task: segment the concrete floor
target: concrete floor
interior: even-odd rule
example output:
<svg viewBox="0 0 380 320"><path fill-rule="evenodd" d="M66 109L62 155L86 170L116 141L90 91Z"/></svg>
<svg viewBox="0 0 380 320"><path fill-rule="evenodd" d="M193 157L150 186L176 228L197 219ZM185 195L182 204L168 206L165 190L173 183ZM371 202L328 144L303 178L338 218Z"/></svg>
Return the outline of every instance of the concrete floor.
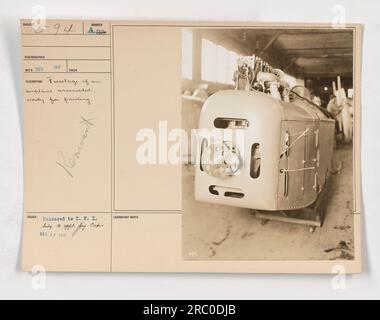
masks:
<svg viewBox="0 0 380 320"><path fill-rule="evenodd" d="M352 206L353 199L352 182L352 145L338 145L335 155L335 172L331 179L331 187L327 196L324 225L311 235L307 226L271 221L266 224L247 209L196 202L194 198L194 166L183 166L183 258L191 260L352 260L354 253L354 240Z"/></svg>

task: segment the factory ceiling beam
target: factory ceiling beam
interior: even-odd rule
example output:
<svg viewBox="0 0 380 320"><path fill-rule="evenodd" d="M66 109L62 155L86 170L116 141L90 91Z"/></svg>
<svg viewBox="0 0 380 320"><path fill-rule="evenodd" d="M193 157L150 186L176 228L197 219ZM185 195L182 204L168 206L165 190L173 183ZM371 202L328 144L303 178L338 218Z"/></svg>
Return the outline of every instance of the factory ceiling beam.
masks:
<svg viewBox="0 0 380 320"><path fill-rule="evenodd" d="M270 38L268 42L262 50L257 54L259 57L265 53L273 44L278 38L282 33L281 32L277 32L274 36Z"/></svg>
<svg viewBox="0 0 380 320"><path fill-rule="evenodd" d="M243 46L248 49L248 54L254 54L260 57L275 68L279 68L283 70L287 73L294 76L303 77L310 75L314 77L325 75L334 77L338 74L347 75L352 75L353 65L353 35L352 30L326 30L316 29L312 30L296 29L287 30L279 29L240 29L227 31L228 35Z"/></svg>
<svg viewBox="0 0 380 320"><path fill-rule="evenodd" d="M283 69L284 72L288 72L288 70L294 66L297 60L297 58L292 58L290 62L290 63L287 64Z"/></svg>
<svg viewBox="0 0 380 320"><path fill-rule="evenodd" d="M287 53L287 52L298 51L318 50L349 50L353 51L353 47L352 46L342 47L329 47L323 46L321 47L310 47L292 48L274 48L271 50L276 51L281 51Z"/></svg>
<svg viewBox="0 0 380 320"><path fill-rule="evenodd" d="M315 75L319 77L325 75L331 76L333 77L339 75L352 76L352 71L351 71L344 69L340 69L338 68L333 70L325 68L321 68L321 69L313 71L312 70L298 69L299 74L301 74L305 76L310 75Z"/></svg>

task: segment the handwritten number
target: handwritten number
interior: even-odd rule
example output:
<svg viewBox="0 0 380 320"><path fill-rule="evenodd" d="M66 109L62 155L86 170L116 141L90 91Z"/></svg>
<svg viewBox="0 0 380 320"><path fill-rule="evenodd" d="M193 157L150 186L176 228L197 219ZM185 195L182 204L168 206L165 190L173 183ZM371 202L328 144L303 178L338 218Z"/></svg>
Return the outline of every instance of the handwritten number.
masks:
<svg viewBox="0 0 380 320"><path fill-rule="evenodd" d="M58 23L53 26L53 27L56 31L56 35L57 33L58 35L61 25Z"/></svg>
<svg viewBox="0 0 380 320"><path fill-rule="evenodd" d="M75 31L73 29L73 24L70 25L65 27L64 30L67 34L68 33Z"/></svg>

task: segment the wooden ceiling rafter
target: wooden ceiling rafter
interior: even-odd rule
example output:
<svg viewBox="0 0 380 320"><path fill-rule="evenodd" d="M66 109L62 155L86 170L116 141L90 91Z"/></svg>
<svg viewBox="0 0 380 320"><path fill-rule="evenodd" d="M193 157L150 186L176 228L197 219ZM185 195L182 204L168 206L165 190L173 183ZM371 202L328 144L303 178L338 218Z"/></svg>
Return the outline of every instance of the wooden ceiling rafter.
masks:
<svg viewBox="0 0 380 320"><path fill-rule="evenodd" d="M353 34L351 30L328 30L316 29L312 30L298 29L290 29L286 30L278 29L251 29L247 30L229 30L229 36L240 42L244 42L250 52L259 56L275 67L281 68L291 75L312 75L335 76L339 74L347 75L352 74L353 42ZM309 61L310 65L307 68L297 63Z"/></svg>

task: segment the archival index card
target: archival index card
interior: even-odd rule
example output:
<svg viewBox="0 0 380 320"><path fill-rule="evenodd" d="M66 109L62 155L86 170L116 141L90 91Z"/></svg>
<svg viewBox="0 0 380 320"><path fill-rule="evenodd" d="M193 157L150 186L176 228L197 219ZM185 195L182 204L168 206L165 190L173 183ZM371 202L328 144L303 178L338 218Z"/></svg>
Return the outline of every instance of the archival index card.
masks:
<svg viewBox="0 0 380 320"><path fill-rule="evenodd" d="M298 272L331 272L337 261L191 261L183 259L182 249L182 177L184 169L180 163L168 163L168 154L176 152L172 145L178 142L172 131L181 127L181 106L185 99L181 93L183 28L258 28L260 25L238 24L210 24L112 21L48 20L40 27L30 20L21 20L23 90L24 102L24 199L23 270L30 271L37 267L56 272ZM149 132L161 144L153 156L148 157L148 166L138 162L139 151L145 156L144 147L149 146ZM348 272L360 272L360 254L354 261L341 261ZM359 244L359 227L356 238ZM354 220L360 222L359 214Z"/></svg>

